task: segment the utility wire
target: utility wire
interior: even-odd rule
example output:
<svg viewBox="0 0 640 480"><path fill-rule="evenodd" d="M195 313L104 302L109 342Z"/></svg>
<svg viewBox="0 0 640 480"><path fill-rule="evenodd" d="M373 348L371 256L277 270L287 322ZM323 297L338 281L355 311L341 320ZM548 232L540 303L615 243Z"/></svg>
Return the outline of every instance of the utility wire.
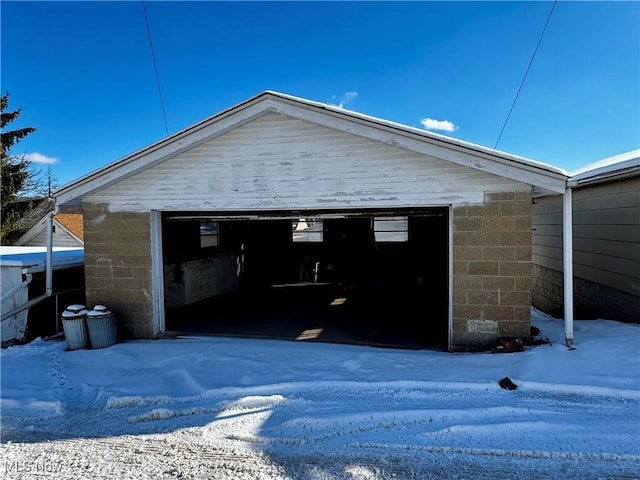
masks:
<svg viewBox="0 0 640 480"><path fill-rule="evenodd" d="M494 146L494 150L496 148L500 140L508 122L515 105L523 86L533 62L544 35L553 13L556 6L558 0L554 0L554 1L543 29L531 58L528 66L522 80L507 116L501 130L497 140Z"/></svg>
<svg viewBox="0 0 640 480"><path fill-rule="evenodd" d="M142 0L142 4L147 32L148 36L152 59L154 69L155 73L156 82L159 95L160 101L164 122L166 133L168 137L169 131L167 121L165 108L162 93L156 61L150 29L147 14L146 8L144 0Z"/></svg>

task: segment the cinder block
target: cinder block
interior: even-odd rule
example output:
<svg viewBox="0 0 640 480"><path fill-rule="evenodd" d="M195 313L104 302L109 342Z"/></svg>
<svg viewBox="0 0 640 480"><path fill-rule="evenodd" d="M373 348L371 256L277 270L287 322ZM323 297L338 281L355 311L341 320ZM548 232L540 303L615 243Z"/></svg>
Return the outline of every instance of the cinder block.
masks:
<svg viewBox="0 0 640 480"><path fill-rule="evenodd" d="M506 292L500 292L499 305L520 306L526 306L528 307L531 303L531 293L527 291L516 291Z"/></svg>
<svg viewBox="0 0 640 480"><path fill-rule="evenodd" d="M532 288L533 283L532 276L517 276L519 277L515 277L515 290L520 291L530 291Z"/></svg>
<svg viewBox="0 0 640 480"><path fill-rule="evenodd" d="M530 276L532 272L532 266L530 262L499 262L499 275L508 276Z"/></svg>
<svg viewBox="0 0 640 480"><path fill-rule="evenodd" d="M454 219L460 217L465 217L469 216L468 211L468 204L463 204L465 205L458 205L452 208L453 212L452 213Z"/></svg>
<svg viewBox="0 0 640 480"><path fill-rule="evenodd" d="M477 304L478 305L498 305L499 301L499 295L498 291L484 290L468 290L467 293L467 303L471 305Z"/></svg>
<svg viewBox="0 0 640 480"><path fill-rule="evenodd" d="M468 264L468 275L499 275L499 262L481 261L469 261Z"/></svg>
<svg viewBox="0 0 640 480"><path fill-rule="evenodd" d="M464 304L468 303L467 300L467 289L459 288L454 288L452 298L454 303L460 304Z"/></svg>
<svg viewBox="0 0 640 480"><path fill-rule="evenodd" d="M497 231L487 232L467 232L467 245L472 246L508 246L508 244L502 242L501 237L502 233ZM515 232L510 234L515 235Z"/></svg>
<svg viewBox="0 0 640 480"><path fill-rule="evenodd" d="M495 243L504 246L530 246L532 242L532 235L530 231L522 232L510 232L504 231L499 233L499 243Z"/></svg>
<svg viewBox="0 0 640 480"><path fill-rule="evenodd" d="M481 204L479 205L475 204L477 205L469 205L468 210L468 216L471 217L482 217L486 215L485 210L485 206Z"/></svg>
<svg viewBox="0 0 640 480"><path fill-rule="evenodd" d="M455 232L454 230L453 235L454 259L455 257L455 250L457 246L466 246L468 243L468 233L466 232Z"/></svg>
<svg viewBox="0 0 640 480"><path fill-rule="evenodd" d="M455 231L481 231L483 228L483 217L459 217L454 219L453 226Z"/></svg>
<svg viewBox="0 0 640 480"><path fill-rule="evenodd" d="M134 325L134 330L135 338L142 339L154 339L153 326L151 325Z"/></svg>
<svg viewBox="0 0 640 480"><path fill-rule="evenodd" d="M516 199L516 192L498 192L494 193L485 193L485 204L488 203L498 201L502 201L506 200L513 201Z"/></svg>
<svg viewBox="0 0 640 480"><path fill-rule="evenodd" d="M458 290L478 289L487 288L483 286L483 277L478 276L460 275L454 275L453 280L453 286L454 292Z"/></svg>
<svg viewBox="0 0 640 480"><path fill-rule="evenodd" d="M501 201L503 202L499 202L500 211L500 215L503 216L514 216L515 214L515 202L513 201Z"/></svg>
<svg viewBox="0 0 640 480"><path fill-rule="evenodd" d="M499 322L492 320L484 320L472 319L467 321L467 331L470 333L484 334L493 335L498 335L499 331Z"/></svg>
<svg viewBox="0 0 640 480"><path fill-rule="evenodd" d="M484 289L488 290L505 291L512 291L517 288L515 287L516 279L515 277L501 276L484 276L482 279L482 284Z"/></svg>
<svg viewBox="0 0 640 480"><path fill-rule="evenodd" d="M460 246L455 249L455 256L456 260L466 260L464 261L473 260L483 260L483 247L477 246Z"/></svg>
<svg viewBox="0 0 640 480"><path fill-rule="evenodd" d="M480 215L485 218L490 217L498 217L501 215L500 210L500 202L494 202L492 203L487 203L483 205Z"/></svg>
<svg viewBox="0 0 640 480"><path fill-rule="evenodd" d="M466 275L468 272L468 266L469 262L465 261L455 261L454 259L453 266L453 275Z"/></svg>
<svg viewBox="0 0 640 480"><path fill-rule="evenodd" d="M495 231L502 232L514 232L516 229L516 217L511 216L499 217L487 217L483 218L483 222L482 227L485 232Z"/></svg>
<svg viewBox="0 0 640 480"><path fill-rule="evenodd" d="M519 232L532 232L532 220L531 216L517 216L513 218L517 219L516 220L515 230Z"/></svg>
<svg viewBox="0 0 640 480"><path fill-rule="evenodd" d="M467 332L467 321L469 321L465 318L461 319L457 318L453 318L452 323L452 328L454 333L462 333Z"/></svg>
<svg viewBox="0 0 640 480"><path fill-rule="evenodd" d="M513 306L503 306L499 305L497 306L486 306L483 308L484 318L486 318L498 321L514 321L515 317L515 311Z"/></svg>
<svg viewBox="0 0 640 480"><path fill-rule="evenodd" d="M532 217L532 205L530 200L528 201L519 201L514 204L514 214L518 216L525 216Z"/></svg>
<svg viewBox="0 0 640 480"><path fill-rule="evenodd" d="M529 244L528 246L516 246L515 249L515 258L513 258L517 261L525 261L530 262L532 259L532 248Z"/></svg>
<svg viewBox="0 0 640 480"><path fill-rule="evenodd" d="M522 337L526 337L530 336L530 324L527 322L501 322L500 327L500 336Z"/></svg>
<svg viewBox="0 0 640 480"><path fill-rule="evenodd" d="M489 261L515 261L515 255L516 247L508 246L509 247L497 246L487 246L482 248L482 259Z"/></svg>
<svg viewBox="0 0 640 480"><path fill-rule="evenodd" d="M453 304L453 317L460 319L473 319L482 318L483 307L480 305L465 305Z"/></svg>
<svg viewBox="0 0 640 480"><path fill-rule="evenodd" d="M530 326L531 316L531 299L528 304L519 306L515 306L515 321L519 322L523 322Z"/></svg>

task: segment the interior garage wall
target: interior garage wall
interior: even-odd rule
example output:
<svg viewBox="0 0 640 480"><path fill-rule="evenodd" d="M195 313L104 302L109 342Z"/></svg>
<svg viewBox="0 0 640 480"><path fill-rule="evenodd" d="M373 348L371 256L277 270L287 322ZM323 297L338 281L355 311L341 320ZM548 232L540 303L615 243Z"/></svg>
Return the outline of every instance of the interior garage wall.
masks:
<svg viewBox="0 0 640 480"><path fill-rule="evenodd" d="M153 328L151 267L150 213L110 212L106 204L84 202L85 266L87 304L91 307L96 304L106 305L116 316L121 334L128 338L153 338Z"/></svg>
<svg viewBox="0 0 640 480"><path fill-rule="evenodd" d="M526 191L485 194L484 204L477 205L453 206L453 298L451 351L484 349L491 345L501 336L511 336L524 337L530 335L530 317L532 281L531 274L531 228L532 216L531 193Z"/></svg>

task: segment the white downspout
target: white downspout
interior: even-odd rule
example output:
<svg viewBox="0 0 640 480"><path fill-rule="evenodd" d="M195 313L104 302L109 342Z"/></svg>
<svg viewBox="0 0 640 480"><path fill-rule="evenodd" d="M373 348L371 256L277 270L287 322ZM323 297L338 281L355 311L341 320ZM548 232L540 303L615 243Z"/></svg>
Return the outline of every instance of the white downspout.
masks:
<svg viewBox="0 0 640 480"><path fill-rule="evenodd" d="M53 250L53 223L54 211L50 211L47 215L47 246L45 272L45 296L47 297L51 296L53 291L52 284L53 258L52 252Z"/></svg>
<svg viewBox="0 0 640 480"><path fill-rule="evenodd" d="M574 303L573 292L573 253L572 212L572 190L570 185L567 185L563 197L563 260L564 294L564 309L565 337L566 345L571 349L575 349L574 342L573 326L574 314L573 307Z"/></svg>

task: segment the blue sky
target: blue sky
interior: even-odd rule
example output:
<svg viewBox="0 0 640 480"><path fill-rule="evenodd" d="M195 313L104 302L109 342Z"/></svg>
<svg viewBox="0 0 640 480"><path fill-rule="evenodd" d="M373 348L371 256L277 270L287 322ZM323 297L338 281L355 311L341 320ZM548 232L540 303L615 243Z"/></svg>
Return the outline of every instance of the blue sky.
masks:
<svg viewBox="0 0 640 480"><path fill-rule="evenodd" d="M553 2L434 2L188 2L146 1L146 6L170 134L268 89L317 101L341 105L349 109L494 148L552 7ZM10 109L22 108L22 116L11 127L32 126L38 129L12 149L14 154L27 154L46 169L49 161L60 186L166 136L142 5L140 1L100 2L1 2L1 91L10 93ZM640 147L640 2L585 2L558 1L539 49L497 148L572 171L595 161Z"/></svg>

